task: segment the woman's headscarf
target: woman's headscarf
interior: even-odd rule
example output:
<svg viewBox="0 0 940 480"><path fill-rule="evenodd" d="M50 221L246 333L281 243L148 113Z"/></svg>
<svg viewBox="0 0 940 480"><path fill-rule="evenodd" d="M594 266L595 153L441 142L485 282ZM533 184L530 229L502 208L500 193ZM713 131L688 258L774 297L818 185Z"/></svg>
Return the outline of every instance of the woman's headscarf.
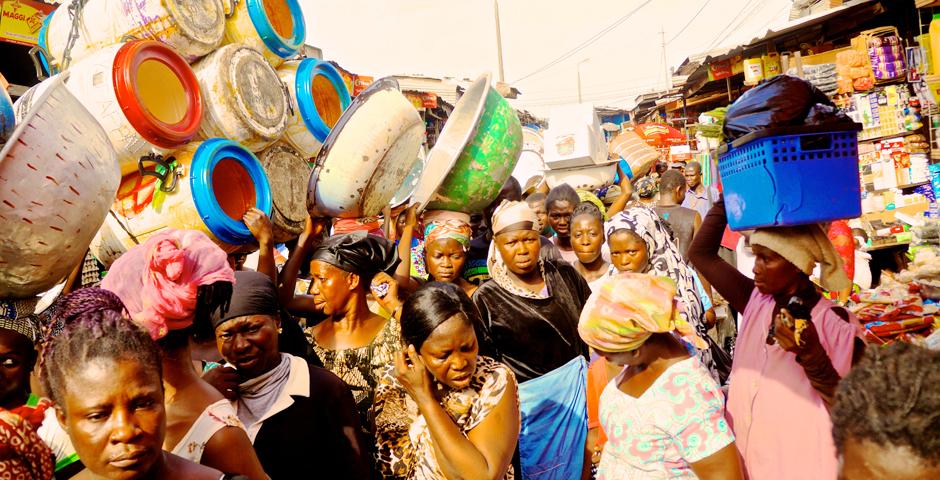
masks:
<svg viewBox="0 0 940 480"><path fill-rule="evenodd" d="M677 297L681 302L680 310L690 324L695 326L700 335L705 333L703 322L703 307L688 266L678 249L673 233L654 210L641 206L636 206L618 213L606 223L605 228L608 239L615 230L626 229L634 232L646 242L649 261L649 266L644 273L671 278L676 283ZM614 275L618 270L612 265L608 275Z"/></svg>
<svg viewBox="0 0 940 480"><path fill-rule="evenodd" d="M606 207L599 197L593 193L588 191L582 190L577 190L580 201L585 202L591 203L597 207L600 212L605 222L608 218L606 211Z"/></svg>
<svg viewBox="0 0 940 480"><path fill-rule="evenodd" d="M654 333L664 333L676 331L697 348L708 348L704 340L695 334L693 327L680 317L675 306L676 286L671 278L625 272L602 280L601 284L590 296L581 313L578 329L581 338L592 348L606 352L625 352L637 349Z"/></svg>
<svg viewBox="0 0 940 480"><path fill-rule="evenodd" d="M0 409L0 478L27 479L52 479L54 474L53 453L50 449L42 440L29 422L23 418L9 411Z"/></svg>
<svg viewBox="0 0 940 480"><path fill-rule="evenodd" d="M317 247L312 256L312 260L316 260L324 262L345 271L369 278L380 272L389 272L395 269L400 261L394 244L386 239L363 232L354 232L346 234L332 236L326 239Z"/></svg>
<svg viewBox="0 0 940 480"><path fill-rule="evenodd" d="M227 254L211 241L207 235L199 231L169 229L150 238L144 243L133 247L115 261L100 286L117 294L127 309L132 320L146 328L154 339L161 339L171 330L184 329L193 324L196 308L198 287L219 282L235 283L234 273L227 260Z"/></svg>
<svg viewBox="0 0 940 480"><path fill-rule="evenodd" d="M807 275L811 275L817 262L821 265L821 286L830 291L839 291L851 286L851 282L843 270L842 261L822 227L818 225L804 225L795 227L775 227L758 229L750 238L750 245L760 245L772 250L783 257Z"/></svg>
<svg viewBox="0 0 940 480"><path fill-rule="evenodd" d="M487 261L488 272L492 280L505 290L519 297L539 299L548 297L529 290L518 285L496 246L495 237L502 233L521 230L531 230L537 232L538 224L538 218L526 202L506 200L495 210L492 217L493 239L490 245ZM538 257L539 269L543 270L542 257Z"/></svg>
<svg viewBox="0 0 940 480"><path fill-rule="evenodd" d="M648 176L637 180L634 187L638 196L642 198L651 198L655 196L658 191L658 184L654 178Z"/></svg>
<svg viewBox="0 0 940 480"><path fill-rule="evenodd" d="M470 216L464 213L439 210L429 211L424 213L424 221L425 227L424 231L425 243L428 244L440 239L451 239L456 241L462 245L465 250L469 249L470 239L472 232L469 224L470 220Z"/></svg>

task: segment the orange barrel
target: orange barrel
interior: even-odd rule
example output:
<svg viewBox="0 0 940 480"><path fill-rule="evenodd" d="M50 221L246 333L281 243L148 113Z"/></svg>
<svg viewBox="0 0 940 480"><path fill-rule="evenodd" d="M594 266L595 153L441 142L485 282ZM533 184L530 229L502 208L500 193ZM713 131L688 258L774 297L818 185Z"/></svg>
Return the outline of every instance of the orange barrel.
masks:
<svg viewBox="0 0 940 480"><path fill-rule="evenodd" d="M227 138L237 142L254 152L261 151L284 135L290 118L289 96L277 73L260 53L243 45L225 45L192 66L205 101L206 111L200 131L201 138Z"/></svg>
<svg viewBox="0 0 940 480"><path fill-rule="evenodd" d="M38 37L38 43L42 62L51 75L106 47L121 43L129 39L150 39L159 41L172 47L190 62L209 53L220 45L224 34L225 16L222 2L215 0L66 0L43 21ZM71 49L68 44L74 33Z"/></svg>
<svg viewBox="0 0 940 480"><path fill-rule="evenodd" d="M273 225L274 241L279 244L295 239L303 231L308 214L306 207L306 195L311 168L305 157L288 144L281 142L277 142L257 156L268 178L272 197L272 210L270 218Z"/></svg>
<svg viewBox="0 0 940 480"><path fill-rule="evenodd" d="M301 7L298 0L248 0L240 1L234 0L234 10L225 22L224 44L243 44L261 53L275 68L287 59L301 53L304 46L306 28Z"/></svg>
<svg viewBox="0 0 940 480"><path fill-rule="evenodd" d="M168 153L181 147L195 137L203 117L203 103L196 77L186 61L168 46L152 40L140 40L108 47L74 64L69 70L66 86L101 124L108 135L117 154L122 174L137 171L139 158L150 153ZM29 110L32 98L46 87L50 80L46 80L29 91L17 101L16 109L20 115Z"/></svg>
<svg viewBox="0 0 940 480"><path fill-rule="evenodd" d="M0 234L0 299L31 297L47 290L66 277L83 259L88 245L107 213L118 187L119 178L116 156L106 133L92 115L64 85L64 75L53 79L32 101L32 108L23 116L0 152Z"/></svg>
<svg viewBox="0 0 940 480"><path fill-rule="evenodd" d="M290 119L284 139L308 159L316 156L329 133L351 101L347 87L339 71L330 63L310 58L299 61L288 61L278 67L277 72L282 81L287 85L292 104L296 106Z"/></svg>
<svg viewBox="0 0 940 480"><path fill-rule="evenodd" d="M109 265L129 248L166 228L202 230L226 252L233 252L255 240L241 218L253 206L271 215L271 193L265 172L254 154L234 141L217 138L191 144L171 156L157 159L160 163L146 165L148 174L132 173L123 177L113 210L115 214L108 217L92 243L91 251L104 265Z"/></svg>

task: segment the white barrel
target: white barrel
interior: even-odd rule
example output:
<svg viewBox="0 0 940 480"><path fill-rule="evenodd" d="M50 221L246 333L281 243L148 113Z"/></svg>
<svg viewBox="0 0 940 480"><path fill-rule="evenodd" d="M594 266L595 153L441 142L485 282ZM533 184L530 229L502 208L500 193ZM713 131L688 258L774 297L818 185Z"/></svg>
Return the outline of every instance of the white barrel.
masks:
<svg viewBox="0 0 940 480"><path fill-rule="evenodd" d="M272 197L272 210L270 218L273 225L274 242L283 243L298 237L303 232L308 214L306 208L306 199L307 185L311 169L310 165L304 157L288 144L282 142L278 142L259 154L258 158L268 178Z"/></svg>
<svg viewBox="0 0 940 480"><path fill-rule="evenodd" d="M327 62L309 58L301 61L289 61L282 64L277 70L279 76L288 89L291 102L295 107L283 139L293 146L299 153L307 158L312 158L316 156L329 133L351 101L347 87L341 75L335 67Z"/></svg>
<svg viewBox="0 0 940 480"><path fill-rule="evenodd" d="M234 10L225 22L224 43L246 45L262 54L276 68L287 59L300 53L304 47L306 28L302 11L298 0L233 0Z"/></svg>
<svg viewBox="0 0 940 480"><path fill-rule="evenodd" d="M290 117L289 98L285 87L276 72L260 53L243 45L225 45L192 66L200 86L205 106L205 113L199 136L204 139L220 137L234 140L254 152L259 152L284 136Z"/></svg>
<svg viewBox="0 0 940 480"><path fill-rule="evenodd" d="M345 218L358 218L376 216L390 201L412 169L425 135L425 124L411 103L400 91L397 81L391 78L384 78L375 82L353 100L327 138L318 156L309 182L307 201L308 210L312 215Z"/></svg>
<svg viewBox="0 0 940 480"><path fill-rule="evenodd" d="M89 111L63 85L63 78L56 78L32 102L33 107L18 125L0 153L0 241L0 298L21 298L33 296L54 286L83 260L88 245L107 213L118 187L119 177L116 156L105 132Z"/></svg>
<svg viewBox="0 0 940 480"><path fill-rule="evenodd" d="M129 248L168 228L198 230L205 233L224 250L230 253L255 240L241 219L251 206L271 215L271 194L266 175L256 157L241 145L226 139L211 139L204 142L195 142L161 160L169 162L172 175L160 181L168 192L160 189L155 177L134 173L124 176L118 191L115 214L108 216L91 245L91 252L99 261L108 266Z"/></svg>
<svg viewBox="0 0 940 480"><path fill-rule="evenodd" d="M117 154L121 175L137 171L140 157L153 153L166 153L180 148L196 136L203 114L203 105L196 77L185 60L164 44L149 39L110 46L76 63L70 68L66 86L102 125ZM50 79L34 87L18 100L15 109L19 117L29 110L31 101L50 83Z"/></svg>
<svg viewBox="0 0 940 480"><path fill-rule="evenodd" d="M71 65L103 48L132 39L152 39L167 44L191 62L207 54L219 46L223 38L225 23L225 15L222 0L86 0L78 15L75 42L67 54ZM38 43L46 53L43 60L51 74L63 69L66 50L73 27L73 4L79 4L81 0L65 0L53 13L47 16L39 33Z"/></svg>

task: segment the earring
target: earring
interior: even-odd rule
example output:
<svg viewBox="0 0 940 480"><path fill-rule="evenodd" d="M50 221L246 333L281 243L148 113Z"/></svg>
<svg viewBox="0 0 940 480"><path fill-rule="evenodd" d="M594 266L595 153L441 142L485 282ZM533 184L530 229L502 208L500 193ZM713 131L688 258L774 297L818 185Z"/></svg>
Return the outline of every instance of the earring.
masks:
<svg viewBox="0 0 940 480"><path fill-rule="evenodd" d="M277 330L278 334L282 334L283 333L283 329L284 328L280 327L279 326Z"/></svg>

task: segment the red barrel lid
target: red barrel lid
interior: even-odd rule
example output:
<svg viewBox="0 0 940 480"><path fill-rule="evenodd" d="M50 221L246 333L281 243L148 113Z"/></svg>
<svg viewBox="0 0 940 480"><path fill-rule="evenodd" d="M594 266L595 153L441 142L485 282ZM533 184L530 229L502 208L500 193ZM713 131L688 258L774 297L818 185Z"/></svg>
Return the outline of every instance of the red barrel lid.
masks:
<svg viewBox="0 0 940 480"><path fill-rule="evenodd" d="M197 133L201 123L203 112L203 105L198 82L194 73L186 61L168 45L152 40L135 40L124 44L116 54L113 65L113 79L116 97L128 121L145 140L161 148L175 149L189 142ZM178 121L164 121L151 111L156 105L147 106L148 100L138 89L139 81L153 80L138 77L141 75L165 73L167 70L179 80L186 99L186 111ZM160 66L146 62L159 62L166 70L159 69ZM141 67L149 65L148 71L141 73ZM159 70L151 70L154 65Z"/></svg>

